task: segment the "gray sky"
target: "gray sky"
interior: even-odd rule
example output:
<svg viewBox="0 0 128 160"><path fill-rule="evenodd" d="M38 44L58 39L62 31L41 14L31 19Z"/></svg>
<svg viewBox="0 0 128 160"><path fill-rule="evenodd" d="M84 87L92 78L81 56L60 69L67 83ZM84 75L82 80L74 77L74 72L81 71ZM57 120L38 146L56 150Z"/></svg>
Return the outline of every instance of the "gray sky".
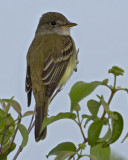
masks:
<svg viewBox="0 0 128 160"><path fill-rule="evenodd" d="M52 116L60 112L67 112L70 108L70 102L68 94L73 84L77 81L81 80L87 82L109 78L111 83L113 82L112 75L108 75L107 70L114 65L122 67L125 71L124 77L120 77L117 85L123 84L123 87L128 87L128 0L69 0L65 1L55 0L24 0L20 1L14 0L1 1L0 8L0 52L1 56L0 69L0 98L11 98L13 95L17 101L22 105L22 111L23 113L28 110L27 105L27 100L25 90L26 59L27 50L33 38L40 16L47 11L55 11L63 13L70 21L78 23L78 26L72 29L71 33L76 43L77 48L80 48L79 57L78 73L74 73L62 91L54 100L49 109L49 115ZM43 141L36 143L34 139L34 129L30 135L28 144L18 158L18 160L36 160L34 159L42 160L46 159L45 155L55 146L59 143L67 141L75 142L76 145L83 141L79 130L73 122L69 120L62 120L64 121L56 122L48 127L48 131L47 138ZM122 114L124 118L124 124L125 124L122 136L116 143L111 146L113 150L124 156L128 159L127 151L128 145L128 139L122 145L121 142L128 130L126 125L128 124L128 95L123 92L116 94L111 104L111 110L116 110ZM90 98L97 99L96 94L104 94L107 101L109 93L108 89L100 87L94 93L81 103L82 111L87 112L86 103ZM29 124L29 119L25 118L22 122L27 125ZM20 134L16 139L19 145L21 143ZM30 110L33 110L34 100L33 101ZM14 153L9 156L11 160L14 154ZM53 160L52 156L49 160Z"/></svg>

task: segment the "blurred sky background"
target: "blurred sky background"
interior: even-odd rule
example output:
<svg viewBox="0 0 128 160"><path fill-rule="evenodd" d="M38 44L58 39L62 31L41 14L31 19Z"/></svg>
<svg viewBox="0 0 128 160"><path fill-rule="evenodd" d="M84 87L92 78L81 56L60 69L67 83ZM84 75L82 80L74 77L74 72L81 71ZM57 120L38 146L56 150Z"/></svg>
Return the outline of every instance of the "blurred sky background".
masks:
<svg viewBox="0 0 128 160"><path fill-rule="evenodd" d="M128 88L128 0L54 0L5 0L0 2L0 98L11 98L13 95L17 101L22 105L22 113L29 110L33 110L34 106L34 99L32 102L31 108L27 109L27 97L25 91L26 60L27 51L31 42L34 37L35 32L39 19L43 13L50 11L62 12L70 21L78 23L78 25L71 30L71 34L75 41L77 48L80 48L79 57L78 72L74 73L64 88L54 100L49 109L49 116L53 116L61 112L68 112L70 109L70 100L68 94L73 84L78 81L82 81L89 82L97 80L102 80L106 78L110 78L109 84L113 82L113 76L108 73L108 69L115 65L122 67L125 71L124 77L118 77L118 84ZM24 148L23 152L19 155L18 160L36 160L34 159L42 160L46 160L45 156L53 147L62 142L70 141L75 143L76 145L83 142L81 134L78 127L70 120L62 120L48 126L48 133L46 139L37 143L34 141L34 130L31 132L28 145ZM124 130L119 140L115 143L111 145L112 150L123 156L128 160L128 138L122 145L121 142L128 131L128 96L124 91L116 94L111 104L111 110L120 112L124 118ZM91 98L98 100L96 96L98 94L104 94L106 101L108 100L110 94L109 90L104 87L100 87L82 102L81 101L82 112L88 113L86 105L87 101ZM23 124L29 125L30 118L24 118ZM17 144L21 144L20 134L18 134L16 138ZM9 160L13 159L13 157L17 149L9 156ZM49 160L53 160L53 157L49 157Z"/></svg>

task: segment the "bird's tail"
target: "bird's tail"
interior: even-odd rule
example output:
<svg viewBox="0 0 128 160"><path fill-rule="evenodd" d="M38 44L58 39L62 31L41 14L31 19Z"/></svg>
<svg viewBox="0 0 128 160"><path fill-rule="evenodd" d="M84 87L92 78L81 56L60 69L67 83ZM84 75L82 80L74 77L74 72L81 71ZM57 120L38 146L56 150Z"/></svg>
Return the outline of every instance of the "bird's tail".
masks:
<svg viewBox="0 0 128 160"><path fill-rule="evenodd" d="M47 132L47 128L45 128L40 134L42 124L45 117L47 117L48 109L48 102L44 102L42 106L36 106L36 110L35 125L35 141L38 142L39 140L43 140L46 136Z"/></svg>

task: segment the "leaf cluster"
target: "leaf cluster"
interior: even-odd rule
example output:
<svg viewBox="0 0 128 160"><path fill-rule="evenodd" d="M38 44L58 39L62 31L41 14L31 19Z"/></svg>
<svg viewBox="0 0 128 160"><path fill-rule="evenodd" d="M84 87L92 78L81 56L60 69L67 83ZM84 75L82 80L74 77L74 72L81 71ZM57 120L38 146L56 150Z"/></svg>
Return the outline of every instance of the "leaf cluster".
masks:
<svg viewBox="0 0 128 160"><path fill-rule="evenodd" d="M22 124L21 123L21 119L27 116L35 114L35 112L31 111L29 111L25 113L22 115L21 112L21 107L19 103L13 99L14 97L10 98L12 99L0 99L1 108L0 111L0 160L6 160L8 156L16 147L16 143L14 143L14 140L16 136L18 130L19 130L23 138L21 148L25 147L28 141L28 131L24 125ZM13 116L9 113L11 106L17 114L17 118L15 119L14 120Z"/></svg>
<svg viewBox="0 0 128 160"><path fill-rule="evenodd" d="M124 70L116 66L114 66L107 72L114 75L114 81L113 85L108 85L109 80L107 79L106 79L102 81L96 81L88 83L81 81L78 82L73 85L69 94L71 102L71 105L70 112L65 114L70 114L70 115L74 114L73 117L75 118L69 118L71 119L77 124L81 132L81 134L83 138L83 142L78 144L78 148L73 142L64 142L59 144L54 148L50 151L47 157L54 155L56 155L56 156L55 160L60 160L58 159L64 160L68 157L68 160L72 159L77 160L81 159L83 157L88 157L92 160L109 160L111 155L111 150L110 146L118 140L123 130L123 126L124 124L122 114L116 111L112 111L110 108L110 104L116 92L122 90L127 92L128 90L125 88L123 88L116 86L118 76L123 76ZM105 100L103 95L97 95L97 100L91 99L87 102L87 106L86 108L90 111L89 115L81 113L81 107L79 104L80 101L83 100L95 90L98 86L109 88L111 92L108 101ZM51 119L54 118L54 123L57 120L59 115L59 120L67 117L66 116L64 117L65 113L61 113L58 115L53 117L47 118L45 120L42 125L42 129L46 127L46 125L48 125L53 122L53 121L50 122ZM84 152L82 152L86 150L87 142L90 147L90 154L84 154ZM104 135L105 136L101 137L101 133L107 125L108 129ZM102 107L104 111L101 117L100 118L98 113L99 113ZM88 122L91 122L88 128L87 126ZM127 137L127 134L124 139L124 141ZM50 123L45 123L49 121ZM63 115L61 118L61 114Z"/></svg>

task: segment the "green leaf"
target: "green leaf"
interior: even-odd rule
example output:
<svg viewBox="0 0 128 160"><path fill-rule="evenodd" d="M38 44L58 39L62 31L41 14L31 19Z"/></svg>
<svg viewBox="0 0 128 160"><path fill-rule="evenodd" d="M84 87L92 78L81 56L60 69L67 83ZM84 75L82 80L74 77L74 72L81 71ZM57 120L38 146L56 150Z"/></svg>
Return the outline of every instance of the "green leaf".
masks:
<svg viewBox="0 0 128 160"><path fill-rule="evenodd" d="M3 152L5 153L0 154L0 160L8 160L6 159L8 158L5 159L5 158L7 154L7 152Z"/></svg>
<svg viewBox="0 0 128 160"><path fill-rule="evenodd" d="M95 145L95 143L98 139L101 132L102 126L103 126L103 122L100 120L93 122L90 126L88 130L88 144L92 146L93 145Z"/></svg>
<svg viewBox="0 0 128 160"><path fill-rule="evenodd" d="M76 115L73 113L67 112L65 113L59 113L58 115L50 117L51 118L45 118L42 124L41 130L40 133L42 132L44 128L47 128L45 127L52 123L58 120L63 119L72 119L72 120L76 119Z"/></svg>
<svg viewBox="0 0 128 160"><path fill-rule="evenodd" d="M83 142L82 144L79 144L79 148L83 150L83 148L84 150L86 146Z"/></svg>
<svg viewBox="0 0 128 160"><path fill-rule="evenodd" d="M7 130L5 135L3 144L7 143L10 138L11 138L12 134L9 130ZM0 143L2 141L3 135L5 130L1 133L0 134Z"/></svg>
<svg viewBox="0 0 128 160"><path fill-rule="evenodd" d="M4 130L5 130L6 120L7 122L8 117L4 117L0 118L0 132Z"/></svg>
<svg viewBox="0 0 128 160"><path fill-rule="evenodd" d="M98 110L99 112L99 108L100 106L102 104L92 99L88 101L87 105L90 112L93 116L97 116Z"/></svg>
<svg viewBox="0 0 128 160"><path fill-rule="evenodd" d="M1 100L7 103L9 103L13 100L14 96L12 98L8 99L3 99Z"/></svg>
<svg viewBox="0 0 128 160"><path fill-rule="evenodd" d="M106 79L102 81L102 85L107 85L109 80L110 79Z"/></svg>
<svg viewBox="0 0 128 160"><path fill-rule="evenodd" d="M11 123L15 121L14 120L9 113L8 115L7 113L6 117L0 117L0 132L4 130L5 128L5 126L7 126L9 131L12 133L14 130L15 126L14 122L13 124ZM9 125L12 124L11 126Z"/></svg>
<svg viewBox="0 0 128 160"><path fill-rule="evenodd" d="M8 103L5 108L5 113L7 114L9 112L10 108L10 104Z"/></svg>
<svg viewBox="0 0 128 160"><path fill-rule="evenodd" d="M9 112L10 108L10 104L8 103L5 109L6 114Z"/></svg>
<svg viewBox="0 0 128 160"><path fill-rule="evenodd" d="M110 139L105 143L105 147L106 146L115 142L116 140L117 142L117 140L120 136L122 132L123 128L123 119L120 113L116 112L113 112L113 113L117 118L116 120L115 118L113 119L114 118L111 119L112 123L112 131Z"/></svg>
<svg viewBox="0 0 128 160"><path fill-rule="evenodd" d="M14 142L11 147L11 149L9 153L13 151L16 147L16 144Z"/></svg>
<svg viewBox="0 0 128 160"><path fill-rule="evenodd" d="M93 119L92 116L90 118L86 119L84 126L84 129L86 127L89 121Z"/></svg>
<svg viewBox="0 0 128 160"><path fill-rule="evenodd" d="M7 147L7 148L4 153L0 154L0 160L5 160L6 155L13 151L16 147L16 144L14 142L11 147L11 149L9 144ZM8 151L9 151L9 152L8 153ZM6 157L6 159L7 159L7 158Z"/></svg>
<svg viewBox="0 0 128 160"><path fill-rule="evenodd" d="M128 89L126 88L123 89L128 93Z"/></svg>
<svg viewBox="0 0 128 160"><path fill-rule="evenodd" d="M59 154L64 152L68 154L68 153L71 154L69 153L75 154L76 152L76 146L71 142L64 142L58 145L50 151L48 155L47 154L47 158L52 155L59 155Z"/></svg>
<svg viewBox="0 0 128 160"><path fill-rule="evenodd" d="M111 134L111 129L109 125L107 133L103 136L105 137L99 138L97 142L104 142L108 139L110 138Z"/></svg>
<svg viewBox="0 0 128 160"><path fill-rule="evenodd" d="M88 118L94 119L93 118L93 117L94 116L90 115L83 114L82 117L83 119Z"/></svg>
<svg viewBox="0 0 128 160"><path fill-rule="evenodd" d="M7 146L6 146L6 149L5 152L8 152L9 151L9 153L12 152L16 148L16 144L13 142L13 144L11 145L9 143L8 144L6 144ZM9 150L10 150L10 151Z"/></svg>
<svg viewBox="0 0 128 160"><path fill-rule="evenodd" d="M128 139L128 132L124 138L121 143L123 143L126 139L127 137Z"/></svg>
<svg viewBox="0 0 128 160"><path fill-rule="evenodd" d="M100 143L96 145L91 147L90 152L90 154L96 157L97 159L98 160L109 160L110 159L111 151L109 146L107 147L101 147L103 146L102 143Z"/></svg>
<svg viewBox="0 0 128 160"><path fill-rule="evenodd" d="M17 101L13 100L14 97L13 97L10 99L2 99L3 101L11 105L15 111L19 114L21 113L21 107L19 103Z"/></svg>
<svg viewBox="0 0 128 160"><path fill-rule="evenodd" d="M1 104L4 111L5 111L7 107L4 101L5 100L0 99L0 104Z"/></svg>
<svg viewBox="0 0 128 160"><path fill-rule="evenodd" d="M125 71L121 68L117 66L113 66L112 68L108 70L108 73L112 73L115 77L116 76L122 75L123 77L124 72Z"/></svg>
<svg viewBox="0 0 128 160"><path fill-rule="evenodd" d="M83 119L87 118L85 122L84 127L84 129L90 120L96 121L100 119L99 118L94 116L90 115L83 114L82 116L82 120Z"/></svg>
<svg viewBox="0 0 128 160"><path fill-rule="evenodd" d="M21 134L23 139L22 143L21 147L22 146L23 149L27 144L28 140L28 132L26 128L23 124L17 124L19 130Z"/></svg>
<svg viewBox="0 0 128 160"><path fill-rule="evenodd" d="M15 129L15 125L14 120L10 114L8 114L8 118L6 124L8 126L9 126L8 130L12 133L13 133Z"/></svg>
<svg viewBox="0 0 128 160"><path fill-rule="evenodd" d="M5 113L1 108L0 111L0 117L5 117Z"/></svg>
<svg viewBox="0 0 128 160"><path fill-rule="evenodd" d="M102 106L103 104L104 109L108 114L112 113L109 108L109 107L108 103L106 103L103 97L102 95L102 97L98 96L96 96L100 99Z"/></svg>
<svg viewBox="0 0 128 160"><path fill-rule="evenodd" d="M81 110L81 108L79 104L77 104L74 108L74 109L76 112Z"/></svg>
<svg viewBox="0 0 128 160"><path fill-rule="evenodd" d="M73 111L75 106L84 98L93 92L95 88L99 86L100 84L101 86L103 82L97 81L92 82L88 83L87 83L80 81L76 83L75 83L71 89L70 93L69 94L71 102L71 111Z"/></svg>
<svg viewBox="0 0 128 160"><path fill-rule="evenodd" d="M35 115L36 113L36 111L28 111L24 113L22 117L25 117L31 115Z"/></svg>
<svg viewBox="0 0 128 160"><path fill-rule="evenodd" d="M10 102L10 104L13 108L18 114L21 114L21 107L19 103L17 101L13 100Z"/></svg>
<svg viewBox="0 0 128 160"><path fill-rule="evenodd" d="M74 155L76 152L66 151L62 152L60 152L54 160L66 160L66 158L67 158Z"/></svg>

